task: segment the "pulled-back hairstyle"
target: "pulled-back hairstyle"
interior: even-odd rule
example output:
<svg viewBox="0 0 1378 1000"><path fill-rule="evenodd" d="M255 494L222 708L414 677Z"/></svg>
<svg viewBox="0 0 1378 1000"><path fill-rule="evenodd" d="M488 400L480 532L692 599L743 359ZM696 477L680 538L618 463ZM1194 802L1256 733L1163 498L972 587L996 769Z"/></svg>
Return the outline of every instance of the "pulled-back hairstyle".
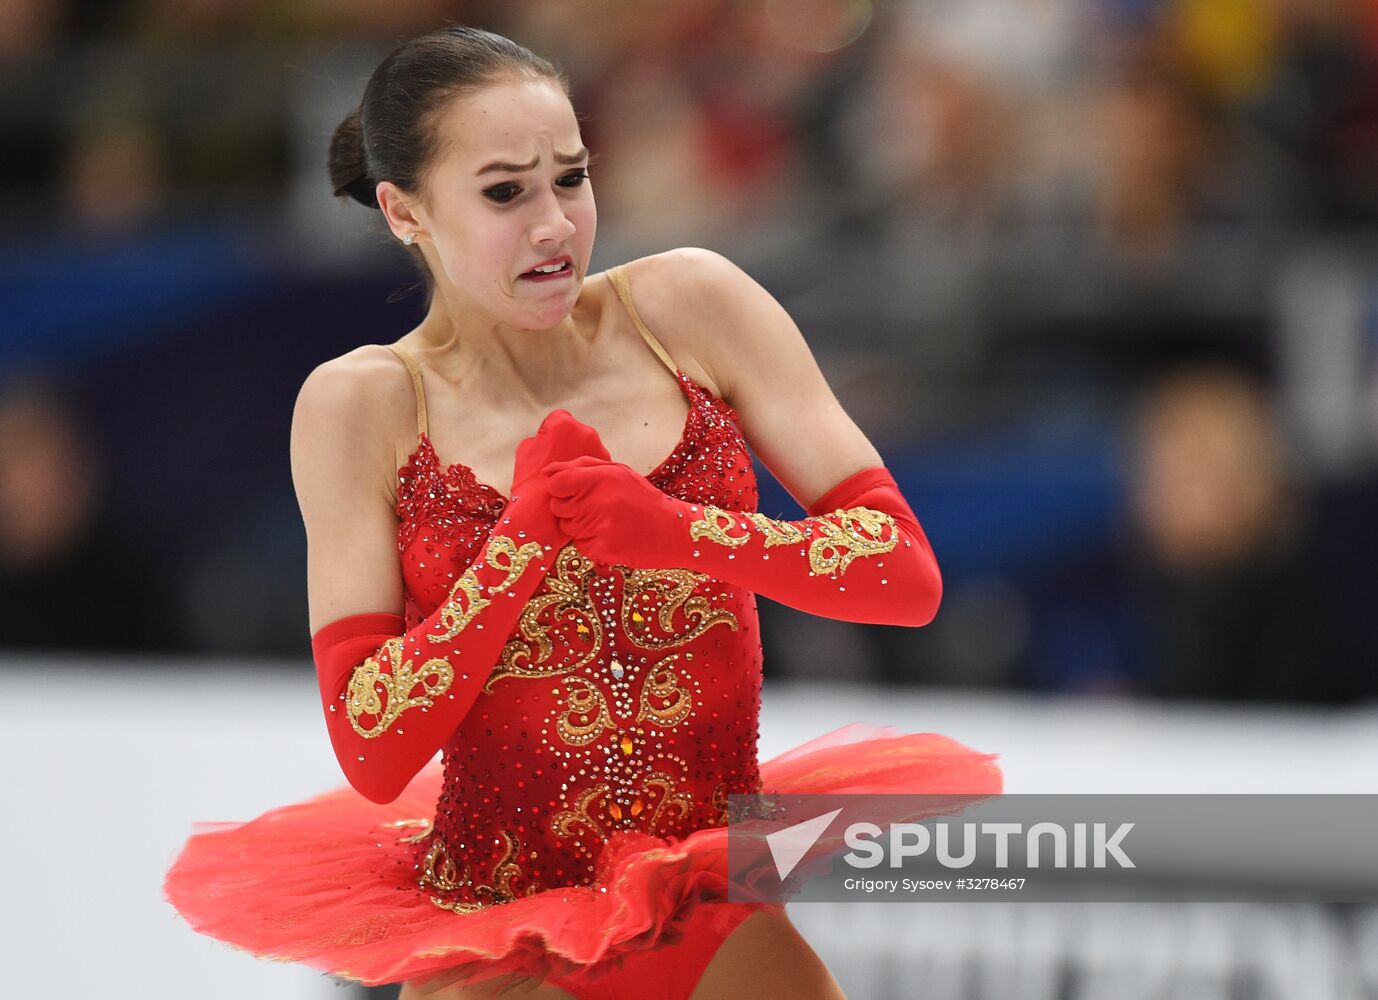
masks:
<svg viewBox="0 0 1378 1000"><path fill-rule="evenodd" d="M329 170L333 193L377 210L376 185L385 180L424 200L426 175L440 150L439 122L443 109L457 96L469 94L498 79L513 75L553 80L569 96L569 82L553 64L504 36L474 27L451 25L407 41L393 50L373 72L366 85L360 105L348 114L335 130L329 151ZM427 282L428 296L435 283L417 246L411 247L412 257Z"/></svg>

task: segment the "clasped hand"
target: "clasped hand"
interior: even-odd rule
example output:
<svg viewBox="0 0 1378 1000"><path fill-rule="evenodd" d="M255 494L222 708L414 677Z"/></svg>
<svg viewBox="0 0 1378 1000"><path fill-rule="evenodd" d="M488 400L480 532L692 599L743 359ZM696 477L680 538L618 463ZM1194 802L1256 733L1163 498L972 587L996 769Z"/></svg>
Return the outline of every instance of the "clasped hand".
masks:
<svg viewBox="0 0 1378 1000"><path fill-rule="evenodd" d="M688 505L659 491L649 480L625 464L612 461L597 432L561 409L549 413L535 437L526 439L519 448L513 493L535 486L544 495L559 531L573 542L581 553L598 562L646 568L676 565L683 557L674 553L673 540L687 531L683 521Z"/></svg>

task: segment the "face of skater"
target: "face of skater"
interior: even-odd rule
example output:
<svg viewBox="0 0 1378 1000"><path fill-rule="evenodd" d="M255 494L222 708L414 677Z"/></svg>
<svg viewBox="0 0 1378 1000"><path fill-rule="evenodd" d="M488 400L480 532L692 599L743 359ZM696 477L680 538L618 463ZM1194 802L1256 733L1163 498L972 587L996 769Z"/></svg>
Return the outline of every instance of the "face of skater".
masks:
<svg viewBox="0 0 1378 1000"><path fill-rule="evenodd" d="M471 94L455 98L438 117L434 159L427 167L421 191L410 196L387 181L378 186L378 201L396 234L414 233L436 280L435 302L442 302L452 321L523 330L550 330L568 317L578 297L590 260L596 226L596 206L586 171L588 159L573 108L557 82L542 78L503 76ZM557 257L567 261L562 274L532 277L531 269Z"/></svg>

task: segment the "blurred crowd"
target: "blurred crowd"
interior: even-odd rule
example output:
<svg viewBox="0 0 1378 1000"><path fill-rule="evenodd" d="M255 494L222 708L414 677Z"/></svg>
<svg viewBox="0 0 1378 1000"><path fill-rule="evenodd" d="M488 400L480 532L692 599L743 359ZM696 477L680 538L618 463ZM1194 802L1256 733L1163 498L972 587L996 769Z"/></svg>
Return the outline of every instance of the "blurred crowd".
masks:
<svg viewBox="0 0 1378 1000"><path fill-rule="evenodd" d="M1378 9L1370 0L658 0L330 2L242 0L6 0L0 28L6 206L22 209L41 194L69 217L96 229L130 224L173 206L286 191L299 138L290 98L316 59L357 49L369 55L447 20L486 24L552 56L572 79L591 145L605 157L597 178L604 209L634 219L648 241L708 238L791 215L868 212L936 220L966 238L1013 220L1026 224L1080 218L1127 267L1163 267L1192 222L1229 221L1350 226L1373 223L1378 207Z"/></svg>
<svg viewBox="0 0 1378 1000"><path fill-rule="evenodd" d="M570 78L594 165L604 263L684 244L723 249L777 295L802 327L843 403L882 450L931 535L949 581L943 614L919 632L812 620L762 601L769 671L793 675L1183 697L1348 703L1377 693L1378 628L1366 613L1378 536L1368 526L1378 453L1378 70L1378 2L1367 0L561 0L378 3L374 0L3 0L0 4L0 253L60 238L117 262L150 233L232 218L265 232L274 274L239 297L234 325L220 313L147 314L156 339L120 342L132 367L175 382L211 336L221 338L214 361L246 384L271 365L260 424L243 424L243 400L184 393L197 412L82 415L82 392L120 399L97 345L38 371L18 345L0 355L0 647L304 653L304 573L285 468L291 394L314 363L364 342L388 342L407 330L408 318L348 306L384 298L398 268L360 208L331 204L323 163L330 130L359 97L368 72L397 40L453 20L505 32L560 65ZM237 446L238 475L213 480L219 514L167 536L169 490L120 487L122 463L97 454L98 428L129 455L170 422L190 423ZM41 311L13 277L0 280L0 326ZM156 473L185 489L164 463L139 466L141 487ZM320 280L301 262L329 258L336 269ZM74 325L44 338L91 337Z"/></svg>

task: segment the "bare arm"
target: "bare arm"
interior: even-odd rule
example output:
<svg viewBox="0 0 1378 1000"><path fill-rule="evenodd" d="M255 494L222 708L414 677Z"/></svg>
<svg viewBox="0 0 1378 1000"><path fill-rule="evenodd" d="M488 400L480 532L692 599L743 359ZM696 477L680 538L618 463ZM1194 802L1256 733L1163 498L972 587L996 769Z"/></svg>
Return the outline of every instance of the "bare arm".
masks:
<svg viewBox="0 0 1378 1000"><path fill-rule="evenodd" d="M292 477L308 538L307 575L310 632L314 633L327 623L349 615L372 612L403 613L403 589L397 549L397 524L391 496L394 450L383 434L384 429L410 417L407 378L377 371L389 362L350 354L317 367L303 383L294 410L291 434Z"/></svg>
<svg viewBox="0 0 1378 1000"><path fill-rule="evenodd" d="M358 791L374 802L391 802L447 740L481 694L527 599L541 583L567 539L557 528L549 508L546 478L534 472L552 458L582 453L591 433L562 410L547 418L539 433L519 445L516 480L522 484L473 562L461 569L448 596L431 614L408 631L402 616L403 592L389 477L380 467L393 461L392 449L377 442L377 381L344 358L313 371L299 395L292 428L293 477L307 529L312 647L328 734L344 774Z"/></svg>

